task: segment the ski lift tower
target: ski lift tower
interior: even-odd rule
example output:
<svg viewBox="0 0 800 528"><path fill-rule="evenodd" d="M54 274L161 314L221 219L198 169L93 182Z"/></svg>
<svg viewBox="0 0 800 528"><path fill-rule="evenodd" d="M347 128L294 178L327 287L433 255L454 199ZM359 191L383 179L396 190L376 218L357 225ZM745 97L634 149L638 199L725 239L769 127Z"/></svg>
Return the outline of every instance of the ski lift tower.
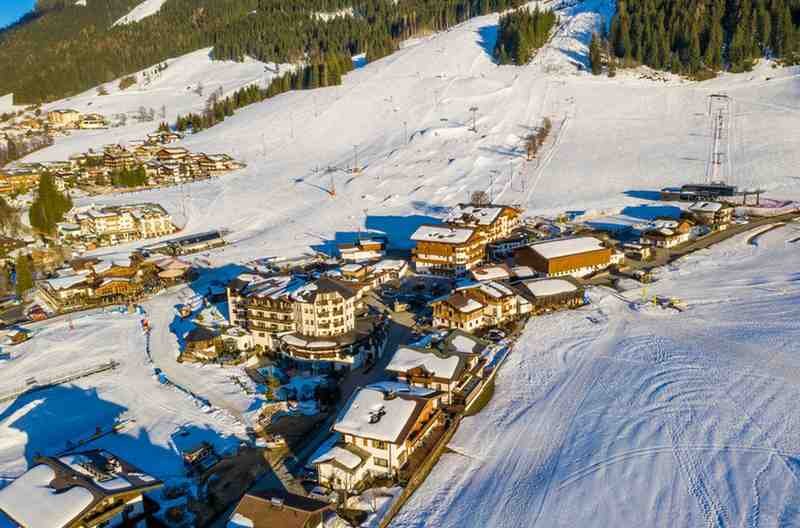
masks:
<svg viewBox="0 0 800 528"><path fill-rule="evenodd" d="M728 182L731 176L730 163L730 151L731 99L727 94L713 94L709 96L708 111L710 122L711 140L706 171L706 179L708 183L719 182Z"/></svg>

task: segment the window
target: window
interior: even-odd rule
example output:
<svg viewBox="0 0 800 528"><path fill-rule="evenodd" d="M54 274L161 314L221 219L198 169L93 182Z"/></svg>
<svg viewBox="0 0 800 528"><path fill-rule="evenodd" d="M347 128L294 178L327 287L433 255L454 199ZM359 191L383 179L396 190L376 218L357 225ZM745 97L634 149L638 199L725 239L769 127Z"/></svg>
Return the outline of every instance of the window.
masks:
<svg viewBox="0 0 800 528"><path fill-rule="evenodd" d="M383 467L387 467L388 469L388 460L381 458L377 457L373 457L373 462L376 466Z"/></svg>
<svg viewBox="0 0 800 528"><path fill-rule="evenodd" d="M372 447L383 450L386 449L386 444L384 441L376 440L372 440Z"/></svg>

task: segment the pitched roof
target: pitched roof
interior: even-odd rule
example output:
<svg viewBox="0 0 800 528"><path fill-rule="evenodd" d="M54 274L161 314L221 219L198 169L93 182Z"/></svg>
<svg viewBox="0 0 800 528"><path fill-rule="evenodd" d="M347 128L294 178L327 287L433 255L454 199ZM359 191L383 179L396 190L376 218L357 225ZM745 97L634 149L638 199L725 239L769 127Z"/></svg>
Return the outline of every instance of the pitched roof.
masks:
<svg viewBox="0 0 800 528"><path fill-rule="evenodd" d="M40 457L34 460L36 465L5 488L0 491L0 510L17 523L28 528L60 528L72 525L75 521L102 501L122 493L142 492L161 486L161 482L107 451L96 449L56 457Z"/></svg>
<svg viewBox="0 0 800 528"><path fill-rule="evenodd" d="M332 428L338 432L364 438L368 438L398 444L405 440L414 424L429 400L439 393L433 393L427 396L388 392L375 388L366 387L358 390L353 394Z"/></svg>
<svg viewBox="0 0 800 528"><path fill-rule="evenodd" d="M606 249L601 240L593 237L576 237L557 239L536 243L528 247L546 259L551 259Z"/></svg>
<svg viewBox="0 0 800 528"><path fill-rule="evenodd" d="M411 347L400 347L395 353L385 370L392 372L405 373L416 368L420 368L434 377L451 380L457 380L463 372L465 363L464 356L452 353L446 354L434 349L422 349Z"/></svg>
<svg viewBox="0 0 800 528"><path fill-rule="evenodd" d="M266 490L268 491L250 492L242 497L231 517L231 525L236 526L259 528L304 528L310 517L333 508L331 504L280 490Z"/></svg>
<svg viewBox="0 0 800 528"><path fill-rule="evenodd" d="M450 295L445 298L434 302L443 302L462 313L472 313L484 308L484 305L478 301L469 297L463 293L457 292Z"/></svg>
<svg viewBox="0 0 800 528"><path fill-rule="evenodd" d="M196 342L212 340L220 335L219 333L213 330L203 326L196 326L186 335L185 340L187 342Z"/></svg>

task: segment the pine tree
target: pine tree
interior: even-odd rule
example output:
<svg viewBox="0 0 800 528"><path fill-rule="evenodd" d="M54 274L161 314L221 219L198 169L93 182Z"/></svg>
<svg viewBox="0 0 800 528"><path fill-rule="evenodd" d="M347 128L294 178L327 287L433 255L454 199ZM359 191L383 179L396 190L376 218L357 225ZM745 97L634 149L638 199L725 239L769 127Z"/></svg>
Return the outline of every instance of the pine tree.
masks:
<svg viewBox="0 0 800 528"><path fill-rule="evenodd" d="M15 286L17 297L22 298L24 293L31 289L34 285L32 272L28 256L26 255L19 255L15 262L16 286Z"/></svg>
<svg viewBox="0 0 800 528"><path fill-rule="evenodd" d="M589 58L591 69L593 75L600 75L602 72L602 55L598 35L594 32L590 41L589 52Z"/></svg>

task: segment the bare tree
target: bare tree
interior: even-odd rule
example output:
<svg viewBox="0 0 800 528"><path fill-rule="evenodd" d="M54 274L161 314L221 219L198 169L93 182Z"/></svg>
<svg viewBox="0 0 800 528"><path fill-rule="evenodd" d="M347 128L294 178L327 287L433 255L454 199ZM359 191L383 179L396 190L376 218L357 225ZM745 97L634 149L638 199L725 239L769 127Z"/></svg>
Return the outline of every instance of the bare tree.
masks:
<svg viewBox="0 0 800 528"><path fill-rule="evenodd" d="M491 204L491 200L488 194L484 191L476 191L471 194L470 201L472 205L485 206Z"/></svg>
<svg viewBox="0 0 800 528"><path fill-rule="evenodd" d="M538 150L539 145L538 140L536 134L530 134L525 138L525 142L527 155L527 160L530 161L536 157Z"/></svg>

